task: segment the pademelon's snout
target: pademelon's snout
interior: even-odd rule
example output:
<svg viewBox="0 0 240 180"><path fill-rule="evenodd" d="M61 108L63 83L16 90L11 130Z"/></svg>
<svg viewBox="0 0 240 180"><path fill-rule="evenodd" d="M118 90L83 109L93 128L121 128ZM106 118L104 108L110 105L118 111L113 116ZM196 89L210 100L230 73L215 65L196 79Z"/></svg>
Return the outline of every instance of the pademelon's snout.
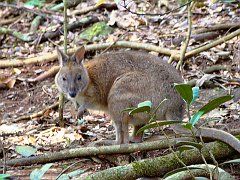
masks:
<svg viewBox="0 0 240 180"><path fill-rule="evenodd" d="M69 96L73 98L76 97L76 92L74 91L70 91L69 94Z"/></svg>

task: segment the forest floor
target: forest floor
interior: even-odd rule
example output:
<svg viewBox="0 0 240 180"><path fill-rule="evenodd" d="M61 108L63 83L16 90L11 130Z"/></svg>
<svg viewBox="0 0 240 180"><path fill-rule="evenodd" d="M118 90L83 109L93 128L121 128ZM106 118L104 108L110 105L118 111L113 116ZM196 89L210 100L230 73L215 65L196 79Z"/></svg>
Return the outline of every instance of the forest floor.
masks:
<svg viewBox="0 0 240 180"><path fill-rule="evenodd" d="M31 64L17 67L11 67L0 68L0 133L7 160L23 157L14 151L16 146L29 145L37 148L37 154L49 153L77 147L85 147L93 141L101 139L114 139L114 128L108 115L98 111L91 111L81 119L76 119L73 106L69 101L65 104L64 112L65 128L58 127L58 108L50 109L39 117L19 120L19 117L26 116L36 113L58 101L58 91L54 83L54 76L38 82L29 82L28 79L35 78L55 65L58 65L58 60L52 62ZM183 64L182 74L186 82L196 78L200 81L201 89L200 97L194 105L193 112L214 98L231 93L235 95L234 99L222 105L205 116L204 119L216 118L220 120L210 122L207 126L230 131L240 129L240 113L239 108L240 90L239 57L237 63L234 57L234 48L239 40L235 38L227 42L189 58ZM178 11L162 16L145 16L135 15L125 10L103 8L88 12L87 15L100 17L99 19L108 21L114 28L114 32L97 40L97 43L117 41L119 37L123 40L129 41L149 43L172 49L179 49L182 41L178 39L187 32L187 11L182 8L182 12ZM126 164L135 160L155 157L167 153L163 150L153 150L155 151L131 153L126 160L113 161L105 156L82 158L79 163L79 158L66 160L54 163L53 167L44 175L44 179L55 179L61 171L73 163L78 162L70 171L78 169L84 170L81 177L91 173L119 165ZM55 45L63 46L63 35L41 43L23 42L15 37L0 33L0 62L4 60L25 59L40 56L53 51ZM240 11L235 4L225 4L217 3L211 6L207 5L193 9L193 29L198 29L204 27L211 27L217 24L240 23ZM10 24L2 25L26 34L29 30L30 24L35 15L30 13L0 6L0 15L5 19L20 18ZM161 10L156 6L149 6L144 3L133 4L132 10L136 11L140 8L146 11L162 13L180 6L175 2L161 5ZM8 167L7 172L18 179L29 179L30 172L43 165L33 165L26 167ZM91 44L96 42L87 42L79 37L79 33L84 29L78 28L69 32L69 48L85 43ZM50 27L53 29L61 26L57 23L48 19L42 22L37 33ZM236 165L223 166L231 174L240 180L240 167ZM190 42L188 51L211 41L207 38L201 41L195 39ZM76 7L70 9L72 10L83 9L84 7L94 5L95 1L83 2ZM83 18L87 14L74 15L70 14L70 23ZM206 73L202 72L212 66L228 67ZM87 52L87 59L90 59L102 51ZM232 28L218 30L219 36L224 36ZM152 52L166 61L168 56ZM159 134L157 130L152 130L149 134Z"/></svg>

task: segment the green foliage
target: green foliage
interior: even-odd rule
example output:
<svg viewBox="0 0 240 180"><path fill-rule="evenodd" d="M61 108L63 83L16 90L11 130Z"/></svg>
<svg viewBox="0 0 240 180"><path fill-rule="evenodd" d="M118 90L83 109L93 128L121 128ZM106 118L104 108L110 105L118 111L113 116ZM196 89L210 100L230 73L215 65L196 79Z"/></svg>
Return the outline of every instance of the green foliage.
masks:
<svg viewBox="0 0 240 180"><path fill-rule="evenodd" d="M95 6L98 6L106 2L106 0L98 0L98 1ZM120 0L110 0L113 1L117 4Z"/></svg>
<svg viewBox="0 0 240 180"><path fill-rule="evenodd" d="M184 145L185 146L190 146L194 148L196 148L200 150L204 147L200 144L195 142L187 141L179 141L175 143L177 144L176 145L180 146Z"/></svg>
<svg viewBox="0 0 240 180"><path fill-rule="evenodd" d="M173 124L182 123L181 121L177 120L169 120L165 121L156 121L148 124L144 126L138 130L137 134L144 131L145 130L149 129L163 126Z"/></svg>
<svg viewBox="0 0 240 180"><path fill-rule="evenodd" d="M37 150L37 149L30 146L16 146L15 151L16 149L16 152L23 156L28 157L35 154Z"/></svg>
<svg viewBox="0 0 240 180"><path fill-rule="evenodd" d="M82 33L78 36L82 39L90 41L94 41L99 40L103 37L104 37L109 34L113 33L113 31L114 31L112 27L108 26L106 22L98 22L94 24L93 25L82 32Z"/></svg>
<svg viewBox="0 0 240 180"><path fill-rule="evenodd" d="M164 175L163 179L167 179L166 178L175 174L181 172L188 170L192 170L196 169L205 170L204 168L194 167L184 167L180 168L173 170L169 172Z"/></svg>
<svg viewBox="0 0 240 180"><path fill-rule="evenodd" d="M150 101L145 101L140 103L139 103L137 107L136 108L134 107L127 108L122 111L123 112L129 112L129 115L133 115L133 114L142 112L146 112L150 113L151 108L152 106L152 102Z"/></svg>
<svg viewBox="0 0 240 180"><path fill-rule="evenodd" d="M40 180L42 177L46 172L53 164L54 163L49 163L47 164L46 164L40 169L37 168L32 171L30 175L30 179L33 180Z"/></svg>
<svg viewBox="0 0 240 180"><path fill-rule="evenodd" d="M129 113L131 115L142 112L146 112L150 113L150 111L152 106L152 102L150 101L145 101L143 102L138 104L137 108L133 108Z"/></svg>
<svg viewBox="0 0 240 180"><path fill-rule="evenodd" d="M230 164L240 163L240 159L233 159L235 160L230 160L222 163L219 165Z"/></svg>
<svg viewBox="0 0 240 180"><path fill-rule="evenodd" d="M8 178L12 176L8 174L0 174L0 180L3 180Z"/></svg>
<svg viewBox="0 0 240 180"><path fill-rule="evenodd" d="M222 169L210 164L209 163L207 168L206 164L196 164L198 165L193 165L177 169L170 172L165 175L163 179L166 180L167 180L186 179L186 175L189 175L189 170L194 174L199 174L204 172L208 172L208 168L213 173L214 177L217 177L218 180L234 180L234 177L229 174L229 173ZM194 179L203 180L209 179L210 178L200 177L194 177Z"/></svg>
<svg viewBox="0 0 240 180"><path fill-rule="evenodd" d="M220 105L232 99L234 97L229 95L227 96L223 96L215 99L211 101L204 106L194 114L190 120L190 122L192 125L193 127L196 124L201 117L203 115L215 109Z"/></svg>
<svg viewBox="0 0 240 180"><path fill-rule="evenodd" d="M186 84L174 84L175 87L177 91L185 102L186 102L187 106L191 106L190 105L192 102L193 98L193 94L192 87L190 85Z"/></svg>
<svg viewBox="0 0 240 180"><path fill-rule="evenodd" d="M193 126L196 124L203 115L215 109L220 105L232 99L234 97L229 95L227 96L225 96L219 97L209 102L201 108L193 115L189 121L189 123ZM186 103L187 105L187 110L189 114L189 109L191 105L199 96L199 87L193 87L192 89L190 85L182 84L175 84L175 87L177 91Z"/></svg>
<svg viewBox="0 0 240 180"><path fill-rule="evenodd" d="M60 180L65 180L72 179L72 178L85 172L86 170L79 169L74 171L73 171L67 174L63 174L57 179Z"/></svg>
<svg viewBox="0 0 240 180"><path fill-rule="evenodd" d="M45 2L45 0L29 0L24 4L37 7L42 7Z"/></svg>
<svg viewBox="0 0 240 180"><path fill-rule="evenodd" d="M190 109L191 105L195 102L198 97L199 99L199 87L193 87L193 89L190 85L184 84L174 84L177 91L182 98L186 103L188 115L189 115L189 122L185 123L181 122L182 121L171 120L157 121L157 112L162 105L166 100L165 98L153 111L152 108L152 103L149 101L145 101L141 103L139 103L137 107L134 107L128 108L122 111L123 112L127 112L131 115L135 114L136 113L146 113L149 117L149 124L148 124L143 127L139 129L137 133L142 132L145 130L172 124L181 123L183 127L191 131L194 136L192 129L194 126L200 119L203 115L215 109L220 105L232 99L234 97L232 96L225 96L219 97L213 100L212 100L202 107L194 114L191 117L190 113ZM203 147L203 145L197 142L184 141L180 141L175 144L179 146L178 148L180 152L191 149L196 148L198 149L201 154L201 150ZM191 169L201 169L205 171L206 171L206 169L201 167L183 167L170 172L165 175L164 178L172 175L181 172ZM230 161L229 163L239 163L240 161L239 159L234 161ZM197 177L197 179L205 179L202 177ZM224 173L226 174L225 170Z"/></svg>

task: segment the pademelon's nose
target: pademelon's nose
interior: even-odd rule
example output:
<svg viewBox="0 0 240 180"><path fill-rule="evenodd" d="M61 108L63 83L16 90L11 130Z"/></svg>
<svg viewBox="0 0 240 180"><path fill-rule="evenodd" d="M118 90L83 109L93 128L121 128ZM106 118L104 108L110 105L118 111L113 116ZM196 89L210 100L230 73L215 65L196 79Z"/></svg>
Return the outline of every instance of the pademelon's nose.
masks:
<svg viewBox="0 0 240 180"><path fill-rule="evenodd" d="M76 92L69 92L69 96L73 98L76 96Z"/></svg>

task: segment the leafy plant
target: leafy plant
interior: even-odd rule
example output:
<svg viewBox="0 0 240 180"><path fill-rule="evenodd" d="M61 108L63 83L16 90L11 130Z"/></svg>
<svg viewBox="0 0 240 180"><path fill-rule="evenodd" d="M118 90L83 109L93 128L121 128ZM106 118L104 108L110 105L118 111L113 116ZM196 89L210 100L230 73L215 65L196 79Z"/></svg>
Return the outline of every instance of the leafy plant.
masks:
<svg viewBox="0 0 240 180"><path fill-rule="evenodd" d="M15 150L17 150L15 151L23 156L28 157L35 154L37 150L37 149L30 146L16 146Z"/></svg>
<svg viewBox="0 0 240 180"><path fill-rule="evenodd" d="M32 171L30 175L30 179L33 180L40 180L42 177L46 172L53 164L54 163L49 163L47 164L46 164L40 169L37 168Z"/></svg>
<svg viewBox="0 0 240 180"><path fill-rule="evenodd" d="M151 101L145 101L141 103L139 103L137 107L133 107L125 109L123 112L128 112L130 116L136 113L146 113L149 117L149 124L148 124L143 127L139 129L138 133L151 128L159 127L172 124L181 123L183 127L191 131L194 138L195 137L192 128L195 128L196 123L200 120L202 116L217 108L220 105L232 99L234 97L229 95L227 96L222 96L210 101L191 116L190 111L191 106L196 100L199 96L199 91L200 93L199 87L193 87L193 89L190 85L184 84L174 84L175 88L186 104L186 109L188 116L188 122L184 123L180 121L172 120L164 120L158 121L156 115L158 110L164 103L167 99L165 99L154 109L152 109L152 105ZM199 141L194 142L184 141L180 141L176 143L179 147L180 152L194 148L198 149L201 154L201 151L204 146L203 144L198 142ZM184 170L190 170L190 168L186 166L183 168L179 169L169 174L173 174ZM235 160L237 161L231 161L234 162L239 162L239 160ZM206 163L203 155L202 157ZM208 167L207 164L206 167Z"/></svg>

